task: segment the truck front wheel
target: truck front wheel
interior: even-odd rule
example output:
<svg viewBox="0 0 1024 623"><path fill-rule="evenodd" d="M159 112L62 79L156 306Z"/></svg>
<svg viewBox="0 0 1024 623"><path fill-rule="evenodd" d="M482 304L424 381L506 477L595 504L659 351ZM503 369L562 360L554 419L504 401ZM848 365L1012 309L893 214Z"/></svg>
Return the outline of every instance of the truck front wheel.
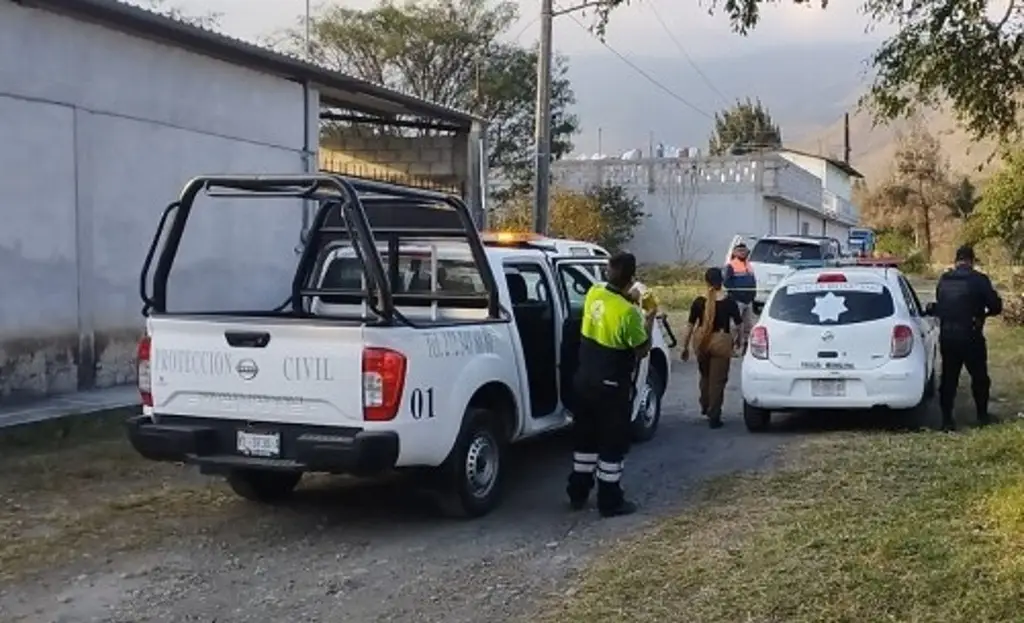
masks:
<svg viewBox="0 0 1024 623"><path fill-rule="evenodd" d="M649 366L645 385L641 390L641 401L638 414L632 423L632 436L634 442L641 443L653 439L657 430L660 421L662 400L665 388L663 379L661 379L659 370L653 366Z"/></svg>
<svg viewBox="0 0 1024 623"><path fill-rule="evenodd" d="M439 468L442 481L441 501L443 510L450 515L469 518L481 517L496 508L500 502L504 477L505 450L506 446L498 414L482 408L470 407L467 411L463 426L455 445L448 459Z"/></svg>
<svg viewBox="0 0 1024 623"><path fill-rule="evenodd" d="M232 490L241 497L251 501L270 504L283 501L289 498L300 481L302 474L298 472L289 472L253 469L235 469L228 474L227 481Z"/></svg>

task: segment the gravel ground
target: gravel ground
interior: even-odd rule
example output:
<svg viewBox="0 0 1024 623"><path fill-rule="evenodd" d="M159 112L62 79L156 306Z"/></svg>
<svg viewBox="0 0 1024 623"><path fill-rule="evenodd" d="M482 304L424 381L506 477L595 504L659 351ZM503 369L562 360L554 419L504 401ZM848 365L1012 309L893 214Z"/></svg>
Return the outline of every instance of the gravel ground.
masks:
<svg viewBox="0 0 1024 623"><path fill-rule="evenodd" d="M486 518L467 522L442 519L399 483L377 483L356 486L328 479L304 486L287 508L235 507L232 521L196 529L193 536L122 553L98 552L81 562L16 586L0 587L0 621L207 621L483 622L527 618L542 600L568 593L572 577L612 541L643 530L646 524L683 506L703 480L728 472L766 467L779 447L815 425L796 423L764 436L747 434L739 416L738 365L735 361L724 429L710 430L695 408L695 364L677 362L664 407L661 427L654 441L635 447L627 462L625 484L628 492L642 507L635 516L604 520L592 509L575 514L567 509L563 489L570 449L565 437L555 437L516 448L504 505Z"/></svg>

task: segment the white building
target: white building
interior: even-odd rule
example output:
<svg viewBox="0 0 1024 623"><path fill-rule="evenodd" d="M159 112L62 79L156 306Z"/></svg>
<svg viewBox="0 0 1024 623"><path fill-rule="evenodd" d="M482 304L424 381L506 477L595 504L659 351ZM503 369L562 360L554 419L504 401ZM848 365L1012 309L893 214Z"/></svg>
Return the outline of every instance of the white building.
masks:
<svg viewBox="0 0 1024 623"><path fill-rule="evenodd" d="M380 124L382 119L425 120L448 131L449 148L440 150L436 130L428 146L410 157L411 141L359 139L356 163L376 161L412 162L429 151L434 158L447 158L445 165L426 169L461 187L471 205L480 206L479 124L468 115L112 0L0 0L0 335L0 401L105 386L132 380L135 345L142 325L139 274L163 207L175 200L187 179L202 173L290 173L316 170L321 106L334 108L334 119ZM280 207L257 202L240 215L218 206L194 211L170 280L171 306L281 303L295 263L295 251L306 216L300 205Z"/></svg>
<svg viewBox="0 0 1024 623"><path fill-rule="evenodd" d="M554 185L582 190L595 185L611 184L623 186L644 204L648 217L639 227L630 246L640 262L661 264L683 262L716 263L720 261L735 234L796 234L833 236L845 245L849 229L858 223L858 210L850 201L851 178L861 175L847 164L827 158L787 150L778 152L740 156L693 158L662 158L625 161L617 159L560 161L553 165Z"/></svg>

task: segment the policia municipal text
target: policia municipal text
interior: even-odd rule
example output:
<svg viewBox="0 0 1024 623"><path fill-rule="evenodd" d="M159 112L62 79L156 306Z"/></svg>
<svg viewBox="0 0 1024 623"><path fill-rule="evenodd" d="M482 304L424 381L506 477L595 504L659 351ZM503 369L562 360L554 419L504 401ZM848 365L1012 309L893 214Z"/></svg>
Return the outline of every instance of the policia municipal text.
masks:
<svg viewBox="0 0 1024 623"><path fill-rule="evenodd" d="M569 477L567 491L571 506L578 510L585 506L596 477L598 510L605 517L629 514L636 510L636 504L626 500L620 484L624 458L629 449L633 394L633 378L637 363L650 351L650 336L655 314L654 308L644 314L634 303L630 290L634 283L636 260L632 254L620 253L609 259L607 284L591 286L585 298L578 366L573 383L575 397L573 428L574 442L573 470Z"/></svg>

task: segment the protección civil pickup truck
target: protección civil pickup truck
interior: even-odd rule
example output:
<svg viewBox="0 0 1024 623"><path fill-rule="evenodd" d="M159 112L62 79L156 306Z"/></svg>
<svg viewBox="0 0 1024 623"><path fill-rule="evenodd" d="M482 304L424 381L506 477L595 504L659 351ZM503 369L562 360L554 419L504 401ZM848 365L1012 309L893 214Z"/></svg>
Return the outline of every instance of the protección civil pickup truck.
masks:
<svg viewBox="0 0 1024 623"><path fill-rule="evenodd" d="M484 241L460 199L440 193L330 175L212 176L194 178L164 213L142 270L140 285L147 327L138 347L138 382L143 412L128 421L128 435L135 449L147 459L195 464L204 473L223 475L236 494L256 502L281 502L291 494L306 471L369 476L397 470L409 472L452 513L472 517L488 514L500 501L509 444L564 428L571 423L571 379L576 362L583 301L588 288L601 277L606 257L557 254L558 246L527 238ZM242 200L288 198L313 202L317 207L308 238L299 255L287 302L275 309L169 313L167 284L185 227L202 195ZM655 435L670 371L667 324L656 324L652 351L637 367L633 435L638 442Z"/></svg>

